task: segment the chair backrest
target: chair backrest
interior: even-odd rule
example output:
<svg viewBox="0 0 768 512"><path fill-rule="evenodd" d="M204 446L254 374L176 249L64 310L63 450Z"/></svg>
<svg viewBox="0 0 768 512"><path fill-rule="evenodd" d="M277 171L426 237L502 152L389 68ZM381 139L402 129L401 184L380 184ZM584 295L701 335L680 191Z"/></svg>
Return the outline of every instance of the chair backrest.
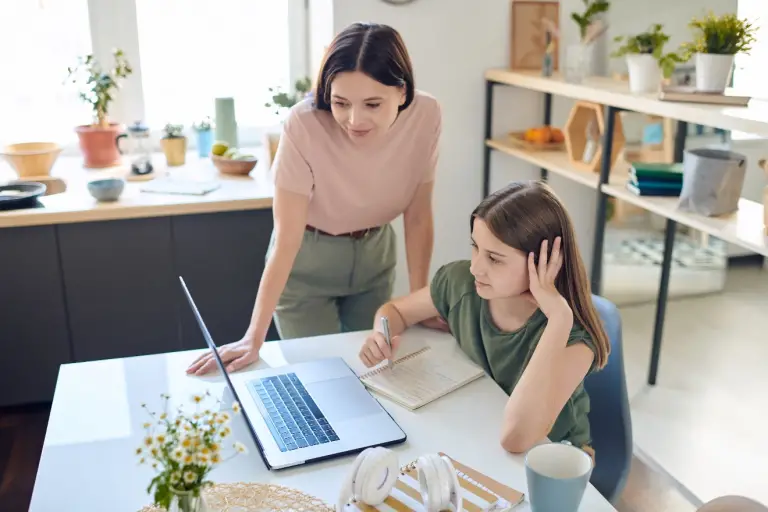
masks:
<svg viewBox="0 0 768 512"><path fill-rule="evenodd" d="M617 307L611 302L603 297L592 295L593 303L602 321L611 345L611 351L607 365L603 369L593 373L585 379L585 387L590 398L591 407L589 417L596 463L590 482L608 501L612 502L619 497L626 483L630 468L633 452L632 430L623 359L621 318Z"/></svg>

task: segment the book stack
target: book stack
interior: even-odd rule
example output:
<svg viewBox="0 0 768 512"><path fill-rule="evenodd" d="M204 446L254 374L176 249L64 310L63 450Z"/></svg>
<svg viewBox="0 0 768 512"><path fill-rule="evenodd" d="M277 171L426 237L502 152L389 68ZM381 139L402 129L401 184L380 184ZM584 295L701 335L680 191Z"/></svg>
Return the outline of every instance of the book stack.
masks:
<svg viewBox="0 0 768 512"><path fill-rule="evenodd" d="M683 168L681 163L652 163L634 162L631 166L629 174L629 179L627 183L627 188L635 194L641 196L679 196L681 192L683 183Z"/></svg>

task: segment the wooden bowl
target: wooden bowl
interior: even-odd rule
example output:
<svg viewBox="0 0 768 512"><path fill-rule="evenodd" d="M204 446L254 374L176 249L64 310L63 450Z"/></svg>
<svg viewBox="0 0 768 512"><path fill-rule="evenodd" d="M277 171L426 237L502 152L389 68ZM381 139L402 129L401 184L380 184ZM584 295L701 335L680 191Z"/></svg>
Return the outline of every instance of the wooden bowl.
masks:
<svg viewBox="0 0 768 512"><path fill-rule="evenodd" d="M49 176L52 167L62 150L58 144L51 142L28 142L12 144L4 147L1 153L6 159L15 171L19 178L43 176Z"/></svg>
<svg viewBox="0 0 768 512"><path fill-rule="evenodd" d="M211 158L214 165L220 173L236 175L248 175L253 170L259 160L256 158L244 160L230 159L211 154Z"/></svg>

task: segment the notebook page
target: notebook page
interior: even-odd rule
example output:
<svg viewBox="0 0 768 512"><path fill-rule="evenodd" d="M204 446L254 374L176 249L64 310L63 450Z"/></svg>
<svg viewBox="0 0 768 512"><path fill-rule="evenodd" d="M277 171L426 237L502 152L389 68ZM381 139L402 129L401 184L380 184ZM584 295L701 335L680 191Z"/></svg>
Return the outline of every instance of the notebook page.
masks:
<svg viewBox="0 0 768 512"><path fill-rule="evenodd" d="M390 369L385 368L365 379L367 384L381 392L414 408L428 403L484 374L483 370L466 360L455 357L446 358L433 356L429 350L412 358L398 362Z"/></svg>

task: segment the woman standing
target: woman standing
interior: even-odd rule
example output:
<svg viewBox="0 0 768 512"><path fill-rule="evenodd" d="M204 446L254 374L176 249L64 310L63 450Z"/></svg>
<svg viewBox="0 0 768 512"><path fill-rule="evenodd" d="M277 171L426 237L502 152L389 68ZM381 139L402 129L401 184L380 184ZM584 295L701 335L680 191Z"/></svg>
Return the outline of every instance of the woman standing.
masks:
<svg viewBox="0 0 768 512"><path fill-rule="evenodd" d="M249 327L241 340L223 346L218 350L229 372L256 361L273 316L282 339L369 329L372 314L391 298L396 262L396 238L390 222L403 215L410 290L415 291L427 286L433 242L432 196L441 127L441 110L435 98L415 89L411 61L401 37L393 28L381 24L355 23L338 34L329 47L322 63L314 96L294 106L286 119L273 167L275 173L274 228ZM186 372L202 375L216 367L209 352L192 363ZM424 322L431 327L443 328L444 322L437 318Z"/></svg>

